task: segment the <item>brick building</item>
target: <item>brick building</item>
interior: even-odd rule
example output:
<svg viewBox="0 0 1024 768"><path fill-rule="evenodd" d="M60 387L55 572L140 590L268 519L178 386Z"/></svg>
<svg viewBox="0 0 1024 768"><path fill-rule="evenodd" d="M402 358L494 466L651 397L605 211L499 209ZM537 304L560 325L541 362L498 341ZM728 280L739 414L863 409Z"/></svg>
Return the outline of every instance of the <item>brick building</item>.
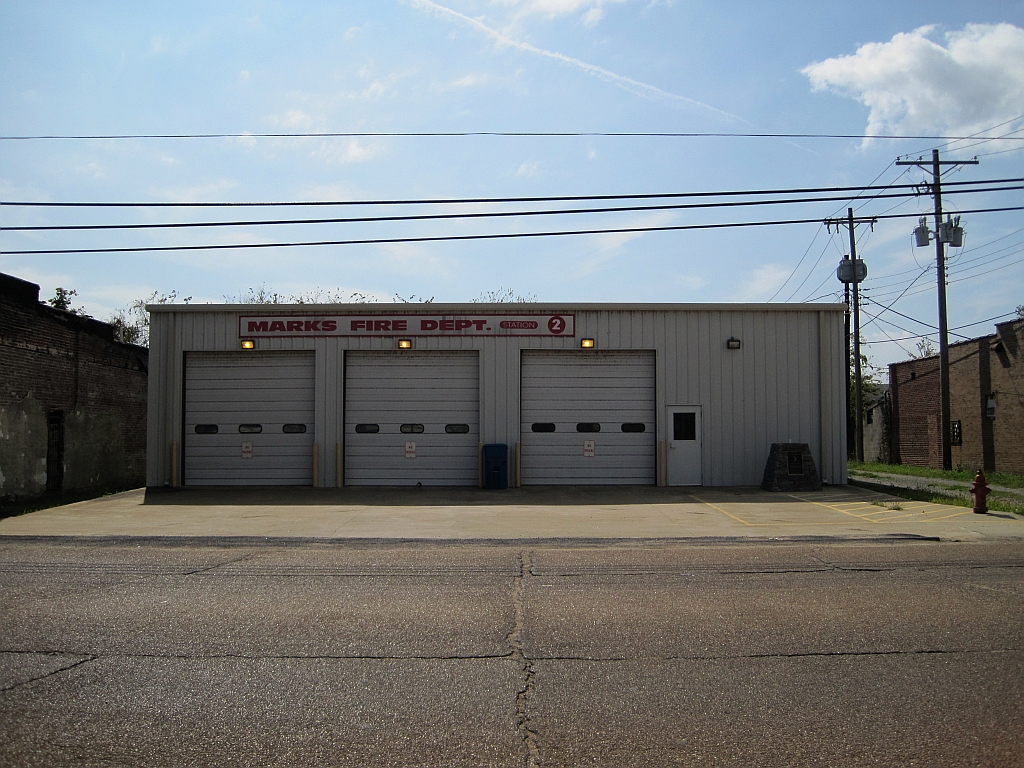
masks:
<svg viewBox="0 0 1024 768"><path fill-rule="evenodd" d="M0 273L0 501L28 498L48 492L119 489L142 486L145 481L148 357L147 348L116 342L114 326L39 303L39 285Z"/></svg>
<svg viewBox="0 0 1024 768"><path fill-rule="evenodd" d="M1024 473L1024 319L996 325L996 334L949 345L952 461L954 467ZM939 362L938 355L890 364L890 388L892 405L891 448L893 461L902 464L942 468L940 431Z"/></svg>

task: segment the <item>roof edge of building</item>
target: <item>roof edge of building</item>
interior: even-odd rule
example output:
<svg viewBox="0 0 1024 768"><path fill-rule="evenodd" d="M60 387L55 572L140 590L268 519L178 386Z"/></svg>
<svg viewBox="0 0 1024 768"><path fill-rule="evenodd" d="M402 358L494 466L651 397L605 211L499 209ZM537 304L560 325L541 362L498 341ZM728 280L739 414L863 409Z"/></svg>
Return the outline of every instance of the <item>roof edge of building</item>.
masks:
<svg viewBox="0 0 1024 768"><path fill-rule="evenodd" d="M242 312L260 314L351 312L363 314L389 314L428 311L437 312L503 312L529 310L537 312L638 311L726 311L738 312L761 311L786 312L845 312L847 304L837 303L650 303L645 304L625 303L573 303L537 302L533 303L415 303L389 304L373 303L339 304L152 304L145 306L150 313L196 312Z"/></svg>

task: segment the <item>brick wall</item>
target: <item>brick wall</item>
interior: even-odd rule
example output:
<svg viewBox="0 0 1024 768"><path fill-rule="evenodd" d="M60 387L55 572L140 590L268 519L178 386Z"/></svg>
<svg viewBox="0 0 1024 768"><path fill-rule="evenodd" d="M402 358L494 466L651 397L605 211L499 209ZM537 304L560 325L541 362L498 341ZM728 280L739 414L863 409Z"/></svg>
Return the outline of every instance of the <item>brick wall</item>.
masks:
<svg viewBox="0 0 1024 768"><path fill-rule="evenodd" d="M893 460L898 463L916 466L941 466L941 450L937 453L930 433L937 433L937 425L940 415L939 392L939 361L937 355L890 365L890 390L892 398Z"/></svg>
<svg viewBox="0 0 1024 768"><path fill-rule="evenodd" d="M998 332L990 344L990 376L991 390L996 396L996 419L989 421L992 431L994 469L1024 474L1024 320L997 325Z"/></svg>
<svg viewBox="0 0 1024 768"><path fill-rule="evenodd" d="M1024 473L1024 320L997 325L997 334L950 345L950 419L961 423L962 445L951 447L953 468L996 470ZM894 460L903 464L941 468L940 415L938 356L890 364L890 383L893 399L893 430ZM987 397L994 392L996 400L996 419L986 417Z"/></svg>
<svg viewBox="0 0 1024 768"><path fill-rule="evenodd" d="M0 498L30 497L47 490L47 415L58 410L64 412L63 490L137 487L144 484L145 469L148 349L115 341L112 325L66 313L26 299L23 280L14 289L0 292ZM3 275L5 290L13 279Z"/></svg>

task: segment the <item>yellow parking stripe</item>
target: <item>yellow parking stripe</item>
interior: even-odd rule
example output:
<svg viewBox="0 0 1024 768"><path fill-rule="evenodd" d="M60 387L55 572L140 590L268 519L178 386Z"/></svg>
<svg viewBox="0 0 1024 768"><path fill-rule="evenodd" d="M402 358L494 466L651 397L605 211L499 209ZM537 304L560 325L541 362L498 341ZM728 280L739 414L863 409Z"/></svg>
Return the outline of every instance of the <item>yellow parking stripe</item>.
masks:
<svg viewBox="0 0 1024 768"><path fill-rule="evenodd" d="M754 526L755 524L746 521L729 512L721 507L706 501L692 494L687 494L699 502L708 506L747 526Z"/></svg>
<svg viewBox="0 0 1024 768"><path fill-rule="evenodd" d="M868 519L867 516L853 513L839 508L835 506L812 500L802 498L791 494L786 494L791 497L800 501L817 505L863 520L870 522L877 522Z"/></svg>

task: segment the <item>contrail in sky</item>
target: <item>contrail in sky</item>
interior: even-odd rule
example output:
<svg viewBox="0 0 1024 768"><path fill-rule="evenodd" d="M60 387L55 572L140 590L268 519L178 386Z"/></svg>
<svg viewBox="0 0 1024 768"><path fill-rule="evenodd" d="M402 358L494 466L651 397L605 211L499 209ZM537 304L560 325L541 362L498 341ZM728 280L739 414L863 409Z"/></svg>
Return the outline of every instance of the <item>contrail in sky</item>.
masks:
<svg viewBox="0 0 1024 768"><path fill-rule="evenodd" d="M693 99L668 92L656 87L610 71L603 68L560 53L539 48L531 44L513 39L473 18L429 0L411 0L411 6L431 10L443 15L460 20L491 37L501 44L517 48L527 52L553 59L581 70L642 97L658 100L689 104L714 113L722 117L750 124L746 120L727 112Z"/></svg>

